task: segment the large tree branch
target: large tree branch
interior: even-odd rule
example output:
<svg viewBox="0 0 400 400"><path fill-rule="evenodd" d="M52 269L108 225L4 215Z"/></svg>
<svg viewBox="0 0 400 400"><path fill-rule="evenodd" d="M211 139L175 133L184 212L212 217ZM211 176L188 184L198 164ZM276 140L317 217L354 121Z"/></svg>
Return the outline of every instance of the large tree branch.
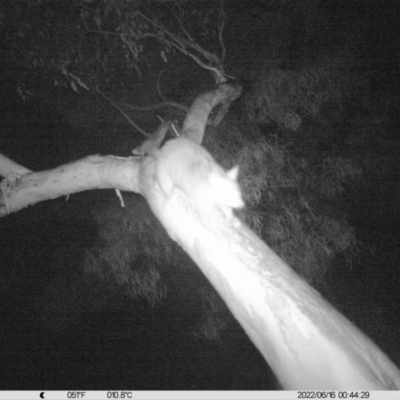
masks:
<svg viewBox="0 0 400 400"><path fill-rule="evenodd" d="M53 199L64 195L68 195L86 190L99 189L111 189L138 192L138 173L139 163L137 158L123 158L112 156L103 156L95 155L49 170L38 172L28 172L11 181L5 178L7 185L0 195L0 218L12 212L16 212L28 206L44 200ZM2 171L1 165L2 155L0 161L0 171ZM20 166L21 170L25 168Z"/></svg>
<svg viewBox="0 0 400 400"><path fill-rule="evenodd" d="M212 187L209 192L211 177L219 169L209 157L200 158L204 152L197 143L204 130L205 118L209 110L229 94L234 97L236 92L228 85L220 85L217 89L200 96L193 105L188 115L183 135L197 141L189 146L181 139L175 139L176 146L167 146L149 156L144 156L140 165L139 182L140 190L146 198L154 213L167 230L172 239L179 243L203 272L221 296L235 317L270 365L285 389L364 390L400 389L400 371L374 343L337 311L291 269L263 242L250 230L231 214L221 213L223 207L216 201L210 203L211 210L204 210L199 199L204 201L218 191L218 187ZM226 201L232 197L228 193ZM195 171L204 168L201 173Z"/></svg>
<svg viewBox="0 0 400 400"><path fill-rule="evenodd" d="M227 106L241 94L242 87L240 85L236 85L224 83L219 85L213 90L205 93L197 97L186 116L183 125L182 132L182 136L190 138L199 144L201 144L204 136L204 130L211 112L217 105L222 104L224 116L228 111Z"/></svg>
<svg viewBox="0 0 400 400"><path fill-rule="evenodd" d="M0 176L6 178L10 176L11 175L16 177L20 177L22 175L32 172L32 171L20 165L14 161L2 154L0 154Z"/></svg>
<svg viewBox="0 0 400 400"><path fill-rule="evenodd" d="M337 311L291 269L255 234L235 218L229 222L221 220L211 227L206 225L188 210L180 192L176 191L168 201L157 201L155 195L147 197L153 211L175 241L179 243L200 268L221 296L235 317L272 368L284 389L363 390L400 390L400 371L374 343Z"/></svg>
<svg viewBox="0 0 400 400"><path fill-rule="evenodd" d="M218 168L213 160L205 156L199 145L189 140L190 146L180 139L175 139L176 146L167 145L151 155L143 157L140 165L139 186L154 213L167 230L171 238L179 243L203 272L221 296L235 317L272 368L285 389L364 390L400 389L400 371L374 343L337 311L280 259L277 255L250 230L231 214L223 214L219 202L210 202L210 209L205 212L199 199L206 201L208 196L218 193L218 187L210 187L211 175L218 172ZM186 122L191 122L195 139L204 129L204 114L218 100L229 88L221 86L216 90L199 97L191 109L192 115ZM200 120L195 124L196 109ZM226 202L232 196L227 193ZM235 205L240 206L240 200Z"/></svg>
<svg viewBox="0 0 400 400"><path fill-rule="evenodd" d="M142 157L148 154L156 155L152 153L157 150L160 145L169 125L163 123L155 134L150 136L148 146L145 142L141 147L141 151L137 153L140 157L123 158L112 156L91 156L47 171L33 172L4 156L0 154L0 176L4 177L0 187L0 217L41 201L86 190L99 189L112 189L142 193L138 184L138 174L142 169L141 165ZM222 84L215 89L199 96L193 104L188 113L183 126L181 136L189 138L198 143L202 142L205 127L209 113L218 104L231 101L239 95L240 88L226 84Z"/></svg>

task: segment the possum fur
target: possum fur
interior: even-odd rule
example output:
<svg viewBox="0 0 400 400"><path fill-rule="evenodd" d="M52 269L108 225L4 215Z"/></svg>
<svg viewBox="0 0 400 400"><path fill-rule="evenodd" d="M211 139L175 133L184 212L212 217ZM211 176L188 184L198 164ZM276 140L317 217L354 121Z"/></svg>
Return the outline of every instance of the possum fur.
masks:
<svg viewBox="0 0 400 400"><path fill-rule="evenodd" d="M228 171L224 171L215 161L208 151L190 139L184 138L177 138L169 141L161 148L156 173L158 181L162 190L168 198L171 196L174 188L178 188L187 195L196 211L203 216L210 216L216 212L221 211L229 218L232 214L232 208L244 208L244 204L239 186L237 180L239 170L237 166Z"/></svg>

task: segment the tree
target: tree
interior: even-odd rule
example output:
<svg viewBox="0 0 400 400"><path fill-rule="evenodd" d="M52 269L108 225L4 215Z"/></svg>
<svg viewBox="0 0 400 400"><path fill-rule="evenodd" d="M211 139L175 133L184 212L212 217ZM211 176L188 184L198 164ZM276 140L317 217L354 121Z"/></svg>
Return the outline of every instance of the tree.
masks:
<svg viewBox="0 0 400 400"><path fill-rule="evenodd" d="M139 62L142 49L140 39L155 38L161 42L165 51L173 49L181 52L212 72L218 86L198 96L187 113L178 137L161 146L164 137L173 124L166 122L135 151L136 156L126 158L93 156L47 171L35 173L4 156L0 160L0 173L3 177L0 214L4 216L43 199L95 188L111 188L117 190L133 191L142 194L171 237L180 244L202 270L224 300L231 311L271 366L285 388L357 389L400 388L400 374L396 367L374 344L328 304L233 214L232 208L241 208L243 203L237 184L237 169L233 168L226 173L202 147L205 126L212 110L220 106L214 121L219 123L227 112L229 104L240 95L240 86L224 83L223 63L225 48L221 39L224 23L224 13L221 5L218 35L222 49L220 58L201 49L182 24L183 37L177 36L155 18L151 19L141 11L130 8L128 2L122 2L112 8L105 7L92 10L91 16L98 29L103 25L103 17L114 11L118 15L123 8L124 23L118 26L128 67L140 72ZM81 52L74 61L79 72L69 70L72 63L69 58L57 64L51 57L45 63L48 70L55 65L74 91L91 90L109 98L95 81L93 72L85 81L85 68L102 69L97 66L88 66ZM187 49L197 50L211 62L207 65ZM88 15L84 7L80 16L84 27ZM95 56L96 63L106 65L108 61ZM38 64L37 58L31 58L31 65ZM110 100L115 107L121 109L118 104ZM102 48L98 41L94 48ZM111 23L119 22L111 17ZM225 189L218 194L221 185ZM21 96L28 92L20 90ZM66 39L60 35L61 43Z"/></svg>

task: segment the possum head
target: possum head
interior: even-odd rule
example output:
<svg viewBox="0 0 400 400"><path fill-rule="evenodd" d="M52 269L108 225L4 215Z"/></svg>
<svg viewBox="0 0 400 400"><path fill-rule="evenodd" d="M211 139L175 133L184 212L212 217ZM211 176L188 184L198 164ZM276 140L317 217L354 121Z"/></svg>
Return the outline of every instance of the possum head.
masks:
<svg viewBox="0 0 400 400"><path fill-rule="evenodd" d="M227 206L233 208L240 208L244 207L244 203L242 197L239 185L237 180L240 167L236 166L231 169L225 172L220 168L216 171L211 171L209 178L209 189L213 199L214 203L223 206Z"/></svg>
<svg viewBox="0 0 400 400"><path fill-rule="evenodd" d="M227 216L232 216L232 208L239 208L244 207L240 189L237 180L239 170L237 166L228 171L226 171L219 166L208 151L190 139L182 138L177 138L169 141L163 146L159 155L159 160L157 168L157 176L160 187L167 196L171 196L175 188L181 190L188 198L197 212L203 216L209 216L220 210Z"/></svg>

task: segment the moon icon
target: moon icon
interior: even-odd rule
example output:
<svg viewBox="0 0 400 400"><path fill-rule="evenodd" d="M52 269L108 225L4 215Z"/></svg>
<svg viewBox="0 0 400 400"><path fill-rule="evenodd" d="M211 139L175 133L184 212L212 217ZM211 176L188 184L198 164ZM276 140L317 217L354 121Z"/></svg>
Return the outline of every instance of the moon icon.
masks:
<svg viewBox="0 0 400 400"><path fill-rule="evenodd" d="M41 392L40 394L40 398L42 399L46 399L45 398L44 396L45 392Z"/></svg>

